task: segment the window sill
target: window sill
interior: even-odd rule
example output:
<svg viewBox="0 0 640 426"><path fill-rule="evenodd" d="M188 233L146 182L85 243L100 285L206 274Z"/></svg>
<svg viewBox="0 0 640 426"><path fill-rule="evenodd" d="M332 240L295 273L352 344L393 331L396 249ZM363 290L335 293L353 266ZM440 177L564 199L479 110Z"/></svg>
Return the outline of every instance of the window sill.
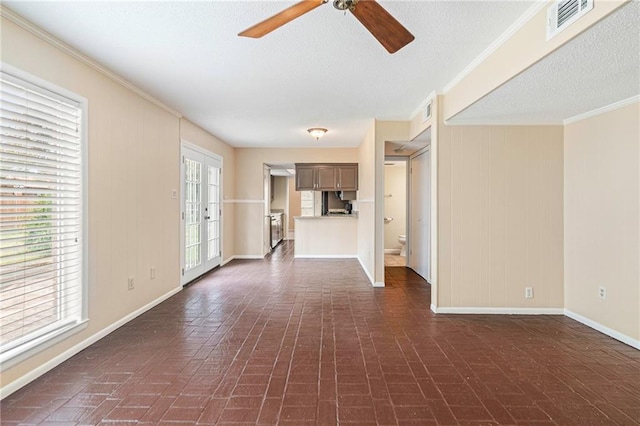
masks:
<svg viewBox="0 0 640 426"><path fill-rule="evenodd" d="M0 354L0 372L4 371L20 363L38 353L60 342L74 334L79 332L88 326L88 319L69 324L48 333L35 339L10 350L4 353Z"/></svg>

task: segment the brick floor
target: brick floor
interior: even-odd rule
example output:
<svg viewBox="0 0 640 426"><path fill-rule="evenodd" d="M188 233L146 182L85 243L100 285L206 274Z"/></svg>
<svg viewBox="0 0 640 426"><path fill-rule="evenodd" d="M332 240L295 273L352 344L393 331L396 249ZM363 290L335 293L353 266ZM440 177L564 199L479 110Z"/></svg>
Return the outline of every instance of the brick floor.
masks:
<svg viewBox="0 0 640 426"><path fill-rule="evenodd" d="M406 268L386 268L387 288L372 288L356 260L292 260L292 244L286 242L264 261L233 261L119 329L1 402L1 424L187 424L452 425L490 424L567 425L639 425L640 413L640 352L562 316L484 316L434 315L430 310L430 285Z"/></svg>

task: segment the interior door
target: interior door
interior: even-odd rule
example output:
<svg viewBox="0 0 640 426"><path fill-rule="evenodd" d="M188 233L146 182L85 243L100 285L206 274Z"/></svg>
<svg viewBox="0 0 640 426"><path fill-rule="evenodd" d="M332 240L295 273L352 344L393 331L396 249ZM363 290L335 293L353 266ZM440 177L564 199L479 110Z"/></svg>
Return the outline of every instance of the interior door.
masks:
<svg viewBox="0 0 640 426"><path fill-rule="evenodd" d="M410 186L411 190L410 205L410 229L408 242L409 246L408 266L428 281L430 280L430 151L429 148L410 159Z"/></svg>
<svg viewBox="0 0 640 426"><path fill-rule="evenodd" d="M182 149L181 186L182 201L181 226L182 248L181 252L182 266L182 274L181 281L183 285L221 264L221 176L222 172L221 159L213 155L209 155L183 145Z"/></svg>

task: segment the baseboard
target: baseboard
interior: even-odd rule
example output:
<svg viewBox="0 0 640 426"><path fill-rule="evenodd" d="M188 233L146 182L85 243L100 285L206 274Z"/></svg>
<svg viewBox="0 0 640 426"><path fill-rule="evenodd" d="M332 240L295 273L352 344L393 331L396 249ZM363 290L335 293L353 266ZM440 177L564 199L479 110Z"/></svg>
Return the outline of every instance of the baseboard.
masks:
<svg viewBox="0 0 640 426"><path fill-rule="evenodd" d="M437 313L438 309L434 304L432 304L430 305L430 309L433 313Z"/></svg>
<svg viewBox="0 0 640 426"><path fill-rule="evenodd" d="M376 288L383 288L385 287L385 283L383 282L373 282L372 286Z"/></svg>
<svg viewBox="0 0 640 426"><path fill-rule="evenodd" d="M49 371L86 348L130 321L174 295L183 289L179 286L113 323L55 357L0 389L0 399L3 399Z"/></svg>
<svg viewBox="0 0 640 426"><path fill-rule="evenodd" d="M585 325L608 336L613 338L634 348L640 350L640 341L633 338L610 328L588 318L574 312L565 309L564 313L568 317Z"/></svg>
<svg viewBox="0 0 640 426"><path fill-rule="evenodd" d="M230 259L245 260L251 260L260 259L264 259L264 256L258 255L235 255L230 258Z"/></svg>
<svg viewBox="0 0 640 426"><path fill-rule="evenodd" d="M361 268L369 280L373 287L374 286L375 288L376 284L376 283L372 276L370 274L365 267L360 257L358 256L357 258L360 264Z"/></svg>
<svg viewBox="0 0 640 426"><path fill-rule="evenodd" d="M508 315L564 315L564 309L560 308L513 308L491 307L436 307L431 304L431 309L434 313L451 314L485 314Z"/></svg>
<svg viewBox="0 0 640 426"><path fill-rule="evenodd" d="M401 253L401 249L384 249L384 253L387 254L399 254Z"/></svg>
<svg viewBox="0 0 640 426"><path fill-rule="evenodd" d="M294 255L294 258L307 259L353 259L357 258L357 255Z"/></svg>

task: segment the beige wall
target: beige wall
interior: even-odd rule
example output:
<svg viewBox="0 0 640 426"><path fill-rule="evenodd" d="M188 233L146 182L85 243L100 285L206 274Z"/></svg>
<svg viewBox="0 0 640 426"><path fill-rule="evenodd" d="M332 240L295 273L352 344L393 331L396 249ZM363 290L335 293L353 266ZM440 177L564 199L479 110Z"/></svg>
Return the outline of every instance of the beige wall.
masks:
<svg viewBox="0 0 640 426"><path fill-rule="evenodd" d="M546 41L546 23L547 9L553 2L548 3L528 22L495 51L446 93L447 101L445 105L444 114L445 120L449 119L481 98L517 75L590 27L594 24L608 15L628 1L613 0L601 1L595 0L593 9L569 27L550 40Z"/></svg>
<svg viewBox="0 0 640 426"><path fill-rule="evenodd" d="M223 216L222 214L223 228L222 240L223 244L222 251L223 262L232 257L235 253L235 240L234 236L235 222L235 204L223 201L234 198L235 190L235 149L191 122L185 119L181 119L180 132L180 137L182 141L196 145L222 157L223 178L222 182Z"/></svg>
<svg viewBox="0 0 640 426"><path fill-rule="evenodd" d="M406 162L399 162L399 164L384 167L385 174L384 177L385 181L384 216L393 218L393 220L384 224L384 246L385 250L395 249L400 250L401 246L398 240L398 235L406 235L407 231L406 225L407 187L407 171Z"/></svg>
<svg viewBox="0 0 640 426"><path fill-rule="evenodd" d="M439 244L438 285L438 307L449 307L563 308L563 128L559 126L447 126L440 124L439 128L438 183L438 240ZM527 286L534 287L534 299L524 299L524 293Z"/></svg>
<svg viewBox="0 0 640 426"><path fill-rule="evenodd" d="M10 384L23 376L31 374L63 353L135 311L179 287L179 199L172 199L172 190L179 190L179 118L144 99L31 33L2 18L1 39L2 61L88 99L89 236L88 327L80 332L13 367L2 371L2 387ZM135 289L128 292L126 279L135 276ZM155 280L149 279L151 266L158 268Z"/></svg>
<svg viewBox="0 0 640 426"><path fill-rule="evenodd" d="M235 246L236 256L262 257L263 221L263 164L293 163L300 162L357 162L358 148L301 148L297 149L281 148L240 148L235 150L236 159L235 178L235 199L236 222L235 233L236 244Z"/></svg>
<svg viewBox="0 0 640 426"><path fill-rule="evenodd" d="M640 342L640 129L640 104L635 104L567 125L564 134L565 145L564 158L565 193L564 197L565 219L565 303L568 310ZM604 300L598 297L598 286L606 287L607 294Z"/></svg>
<svg viewBox="0 0 640 426"><path fill-rule="evenodd" d="M271 209L280 209L285 210L287 207L288 186L288 181L287 177L281 176L274 176L273 195L272 193L273 199L271 202Z"/></svg>
<svg viewBox="0 0 640 426"><path fill-rule="evenodd" d="M375 236L373 231L375 230L375 206L374 202L375 190L375 124L372 122L358 150L359 178L358 202L354 203L354 208L358 213L357 237L358 243L357 247L358 257L362 265L372 284L375 282L375 263L374 259L375 251Z"/></svg>

